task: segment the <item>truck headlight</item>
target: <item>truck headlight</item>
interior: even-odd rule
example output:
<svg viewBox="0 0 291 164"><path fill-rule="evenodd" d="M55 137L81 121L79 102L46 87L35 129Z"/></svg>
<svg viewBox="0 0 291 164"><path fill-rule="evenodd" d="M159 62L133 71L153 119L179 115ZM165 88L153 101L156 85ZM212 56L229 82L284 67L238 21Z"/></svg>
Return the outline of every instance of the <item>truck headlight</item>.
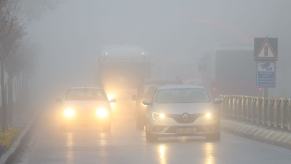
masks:
<svg viewBox="0 0 291 164"><path fill-rule="evenodd" d="M76 115L76 110L74 108L68 107L67 109L66 107L63 113L64 117L69 118L70 119L75 117Z"/></svg>
<svg viewBox="0 0 291 164"><path fill-rule="evenodd" d="M166 114L165 113L161 113L153 112L152 115L152 119L155 120L164 120L166 118Z"/></svg>
<svg viewBox="0 0 291 164"><path fill-rule="evenodd" d="M109 117L109 111L105 108L97 108L96 112L96 116L99 118L104 119L108 117Z"/></svg>

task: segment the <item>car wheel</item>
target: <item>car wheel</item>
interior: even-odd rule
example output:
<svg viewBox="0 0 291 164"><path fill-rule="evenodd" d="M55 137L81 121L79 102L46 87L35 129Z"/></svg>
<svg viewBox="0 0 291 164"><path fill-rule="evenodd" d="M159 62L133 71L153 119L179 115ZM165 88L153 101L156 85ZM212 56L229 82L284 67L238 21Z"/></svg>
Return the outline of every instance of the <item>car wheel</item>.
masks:
<svg viewBox="0 0 291 164"><path fill-rule="evenodd" d="M206 136L206 139L209 141L220 141L220 134L218 131L217 133L209 134Z"/></svg>

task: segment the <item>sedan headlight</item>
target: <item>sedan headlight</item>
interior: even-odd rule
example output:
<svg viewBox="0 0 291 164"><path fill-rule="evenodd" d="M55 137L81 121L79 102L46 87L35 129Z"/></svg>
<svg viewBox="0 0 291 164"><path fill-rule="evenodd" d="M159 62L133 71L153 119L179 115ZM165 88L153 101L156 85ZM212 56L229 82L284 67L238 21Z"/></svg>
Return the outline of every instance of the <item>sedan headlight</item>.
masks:
<svg viewBox="0 0 291 164"><path fill-rule="evenodd" d="M165 113L161 113L153 112L152 115L152 119L155 120L164 120L166 118L166 114Z"/></svg>
<svg viewBox="0 0 291 164"><path fill-rule="evenodd" d="M67 109L66 107L63 113L64 117L69 118L70 119L75 117L76 115L76 110L74 108L68 107Z"/></svg>
<svg viewBox="0 0 291 164"><path fill-rule="evenodd" d="M97 108L96 112L96 116L99 118L104 119L109 117L109 113L108 109L101 107L102 108Z"/></svg>

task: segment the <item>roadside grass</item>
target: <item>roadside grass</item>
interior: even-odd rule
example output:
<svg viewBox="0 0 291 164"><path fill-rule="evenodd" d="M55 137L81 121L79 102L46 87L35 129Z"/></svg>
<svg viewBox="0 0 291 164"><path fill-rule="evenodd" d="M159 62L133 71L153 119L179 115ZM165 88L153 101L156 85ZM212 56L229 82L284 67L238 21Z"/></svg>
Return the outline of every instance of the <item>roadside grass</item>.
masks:
<svg viewBox="0 0 291 164"><path fill-rule="evenodd" d="M0 131L0 154L1 154L11 146L14 140L15 140L19 133L19 129L12 128L10 129L9 129L4 132Z"/></svg>

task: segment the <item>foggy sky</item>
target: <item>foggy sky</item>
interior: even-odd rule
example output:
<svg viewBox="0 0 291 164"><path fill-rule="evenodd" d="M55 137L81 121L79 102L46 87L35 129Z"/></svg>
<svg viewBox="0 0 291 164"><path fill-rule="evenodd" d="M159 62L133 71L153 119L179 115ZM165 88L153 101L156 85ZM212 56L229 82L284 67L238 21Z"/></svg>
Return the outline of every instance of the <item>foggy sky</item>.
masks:
<svg viewBox="0 0 291 164"><path fill-rule="evenodd" d="M273 94L282 95L291 95L291 89L286 90L286 88L291 82L290 75L291 67L289 63L291 56L288 52L291 52L290 40L291 36L291 28L290 13L291 1L287 0L221 0L217 1L209 0L114 0L65 0L58 3L55 8L45 13L38 19L30 20L27 25L28 34L27 39L35 46L39 53L38 73L47 81L47 77L57 84L60 80L75 81L82 79L89 79L93 77L95 72L97 55L101 52L103 47L110 45L134 45L142 47L146 50L153 56L159 56L187 61L189 59L194 60L206 52L212 51L220 47L253 47L253 37L262 37L266 36L279 38L279 53L280 59L278 63L278 87Z"/></svg>

